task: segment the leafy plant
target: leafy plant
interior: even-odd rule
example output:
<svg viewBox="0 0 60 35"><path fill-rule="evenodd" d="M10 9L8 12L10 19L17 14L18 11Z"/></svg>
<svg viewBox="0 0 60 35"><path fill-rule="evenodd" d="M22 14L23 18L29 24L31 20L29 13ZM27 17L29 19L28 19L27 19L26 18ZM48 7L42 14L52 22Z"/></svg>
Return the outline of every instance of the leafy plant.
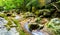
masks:
<svg viewBox="0 0 60 35"><path fill-rule="evenodd" d="M53 20L52 18L50 22L49 22L47 27L51 29L51 30L49 31L54 32L55 35L59 35L60 34L58 30L60 30L59 26L60 28L60 19L58 18L54 18ZM53 33L52 32L52 34L53 34Z"/></svg>

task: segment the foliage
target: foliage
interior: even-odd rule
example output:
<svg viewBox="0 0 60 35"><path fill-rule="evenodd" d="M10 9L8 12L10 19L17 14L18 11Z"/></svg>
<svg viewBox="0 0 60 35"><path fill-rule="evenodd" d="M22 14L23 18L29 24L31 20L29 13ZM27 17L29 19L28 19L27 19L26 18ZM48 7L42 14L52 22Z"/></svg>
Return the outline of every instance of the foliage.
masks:
<svg viewBox="0 0 60 35"><path fill-rule="evenodd" d="M54 32L55 35L60 35L60 30L59 32L60 28L59 29L60 25L60 19L58 18L53 18L55 19L51 19L51 20L48 24L48 28L52 29L49 31Z"/></svg>

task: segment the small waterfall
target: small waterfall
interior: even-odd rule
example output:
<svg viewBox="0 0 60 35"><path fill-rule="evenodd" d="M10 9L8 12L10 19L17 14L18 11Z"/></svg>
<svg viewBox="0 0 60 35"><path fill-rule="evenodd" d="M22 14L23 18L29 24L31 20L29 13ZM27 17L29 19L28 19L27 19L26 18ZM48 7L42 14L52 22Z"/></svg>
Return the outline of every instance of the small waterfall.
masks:
<svg viewBox="0 0 60 35"><path fill-rule="evenodd" d="M25 29L33 35L44 35L46 34L40 31L41 30L31 31L33 32L30 31L28 26L29 24L27 21L24 26Z"/></svg>

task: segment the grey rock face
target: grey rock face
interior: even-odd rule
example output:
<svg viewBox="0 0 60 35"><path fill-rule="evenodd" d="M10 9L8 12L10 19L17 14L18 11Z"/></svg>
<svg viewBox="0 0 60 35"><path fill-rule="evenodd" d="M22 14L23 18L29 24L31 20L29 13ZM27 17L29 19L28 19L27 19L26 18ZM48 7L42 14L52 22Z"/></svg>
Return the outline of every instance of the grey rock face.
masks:
<svg viewBox="0 0 60 35"><path fill-rule="evenodd" d="M6 27L3 25L5 25L9 22L8 21L1 17L0 18L0 35L19 35L19 34L16 29L17 28L12 28L8 31Z"/></svg>
<svg viewBox="0 0 60 35"><path fill-rule="evenodd" d="M9 22L8 21L1 17L0 18L0 27L5 25Z"/></svg>

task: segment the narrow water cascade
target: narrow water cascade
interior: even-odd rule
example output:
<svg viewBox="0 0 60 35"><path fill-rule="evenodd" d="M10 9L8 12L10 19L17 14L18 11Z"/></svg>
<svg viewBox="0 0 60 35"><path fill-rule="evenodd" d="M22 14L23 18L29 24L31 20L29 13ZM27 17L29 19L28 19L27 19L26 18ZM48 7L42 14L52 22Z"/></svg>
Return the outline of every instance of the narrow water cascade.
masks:
<svg viewBox="0 0 60 35"><path fill-rule="evenodd" d="M47 34L37 29L35 30L30 31L29 26L28 27L29 23L27 21L24 26L25 29L30 33L32 34L30 35L45 35Z"/></svg>

